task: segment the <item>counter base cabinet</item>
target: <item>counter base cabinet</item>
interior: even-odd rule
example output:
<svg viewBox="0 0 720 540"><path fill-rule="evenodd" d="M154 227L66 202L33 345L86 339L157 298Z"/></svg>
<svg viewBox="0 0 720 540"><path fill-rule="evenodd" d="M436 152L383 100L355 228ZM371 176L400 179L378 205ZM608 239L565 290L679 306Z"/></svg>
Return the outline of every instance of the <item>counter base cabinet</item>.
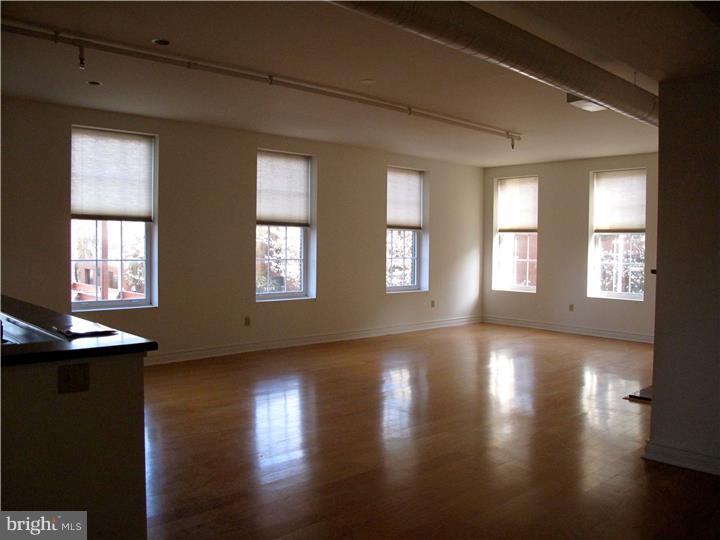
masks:
<svg viewBox="0 0 720 540"><path fill-rule="evenodd" d="M72 511L83 510L88 511L88 539L121 538L143 539L147 537L146 522L144 441L143 352L122 355L6 366L2 367L2 510Z"/></svg>

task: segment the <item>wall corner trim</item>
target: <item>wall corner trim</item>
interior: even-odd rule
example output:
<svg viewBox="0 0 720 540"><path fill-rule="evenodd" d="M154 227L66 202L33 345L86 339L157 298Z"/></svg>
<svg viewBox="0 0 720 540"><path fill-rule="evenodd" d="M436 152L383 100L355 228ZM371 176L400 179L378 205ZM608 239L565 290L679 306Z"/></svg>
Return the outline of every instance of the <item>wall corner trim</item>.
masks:
<svg viewBox="0 0 720 540"><path fill-rule="evenodd" d="M484 315L481 322L493 324L530 328L573 334L607 338L646 343L654 343L654 335L641 334L570 325L558 323L530 320L519 319L507 317L488 315Z"/></svg>
<svg viewBox="0 0 720 540"><path fill-rule="evenodd" d="M701 454L648 441L645 448L644 458L650 460L695 470L716 475L720 475L720 456L712 456Z"/></svg>
<svg viewBox="0 0 720 540"><path fill-rule="evenodd" d="M208 347L164 353L159 352L149 354L145 359L146 366L187 361L257 351L350 340L434 329L473 324L482 322L480 316L469 316L430 321L335 333L313 335L275 340L269 340L218 347Z"/></svg>

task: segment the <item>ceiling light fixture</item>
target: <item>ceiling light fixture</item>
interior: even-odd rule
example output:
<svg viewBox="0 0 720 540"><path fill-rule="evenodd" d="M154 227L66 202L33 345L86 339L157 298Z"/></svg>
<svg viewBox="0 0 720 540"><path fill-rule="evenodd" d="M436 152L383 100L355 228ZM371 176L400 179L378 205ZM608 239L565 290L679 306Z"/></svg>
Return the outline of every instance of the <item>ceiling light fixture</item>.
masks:
<svg viewBox="0 0 720 540"><path fill-rule="evenodd" d="M170 43L170 41L166 39L158 38L154 38L156 39L152 39L152 43L162 46L168 46Z"/></svg>
<svg viewBox="0 0 720 540"><path fill-rule="evenodd" d="M571 105L586 111L592 112L596 112L600 111L607 110L607 108L592 101L569 93L567 93L566 96L567 103Z"/></svg>

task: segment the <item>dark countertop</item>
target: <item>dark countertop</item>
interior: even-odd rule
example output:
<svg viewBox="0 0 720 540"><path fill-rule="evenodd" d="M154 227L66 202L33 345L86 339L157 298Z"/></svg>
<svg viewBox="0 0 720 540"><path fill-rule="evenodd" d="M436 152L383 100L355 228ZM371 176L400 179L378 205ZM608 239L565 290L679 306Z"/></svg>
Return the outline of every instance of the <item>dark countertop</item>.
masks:
<svg viewBox="0 0 720 540"><path fill-rule="evenodd" d="M121 331L109 336L93 337L82 337L71 340L54 331L53 327L61 328L84 322L84 320L70 315L63 314L4 295L2 295L1 312L22 322L28 323L56 337L47 341L21 344L3 344L1 350L1 362L3 367L13 365L55 361L122 354L128 354L158 350L158 344L153 341Z"/></svg>

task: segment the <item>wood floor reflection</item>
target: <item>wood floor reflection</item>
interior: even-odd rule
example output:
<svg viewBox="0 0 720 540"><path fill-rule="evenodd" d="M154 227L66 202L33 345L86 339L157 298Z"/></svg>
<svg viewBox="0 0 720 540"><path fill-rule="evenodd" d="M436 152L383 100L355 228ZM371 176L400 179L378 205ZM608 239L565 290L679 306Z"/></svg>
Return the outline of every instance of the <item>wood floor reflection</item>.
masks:
<svg viewBox="0 0 720 540"><path fill-rule="evenodd" d="M630 392L651 384L652 349L649 345L489 325L474 325L393 336L261 352L146 368L146 464L149 538L225 538L404 537L408 538L567 537L708 537L720 531L720 478L643 460L642 450L649 433L650 406L622 399Z"/></svg>

